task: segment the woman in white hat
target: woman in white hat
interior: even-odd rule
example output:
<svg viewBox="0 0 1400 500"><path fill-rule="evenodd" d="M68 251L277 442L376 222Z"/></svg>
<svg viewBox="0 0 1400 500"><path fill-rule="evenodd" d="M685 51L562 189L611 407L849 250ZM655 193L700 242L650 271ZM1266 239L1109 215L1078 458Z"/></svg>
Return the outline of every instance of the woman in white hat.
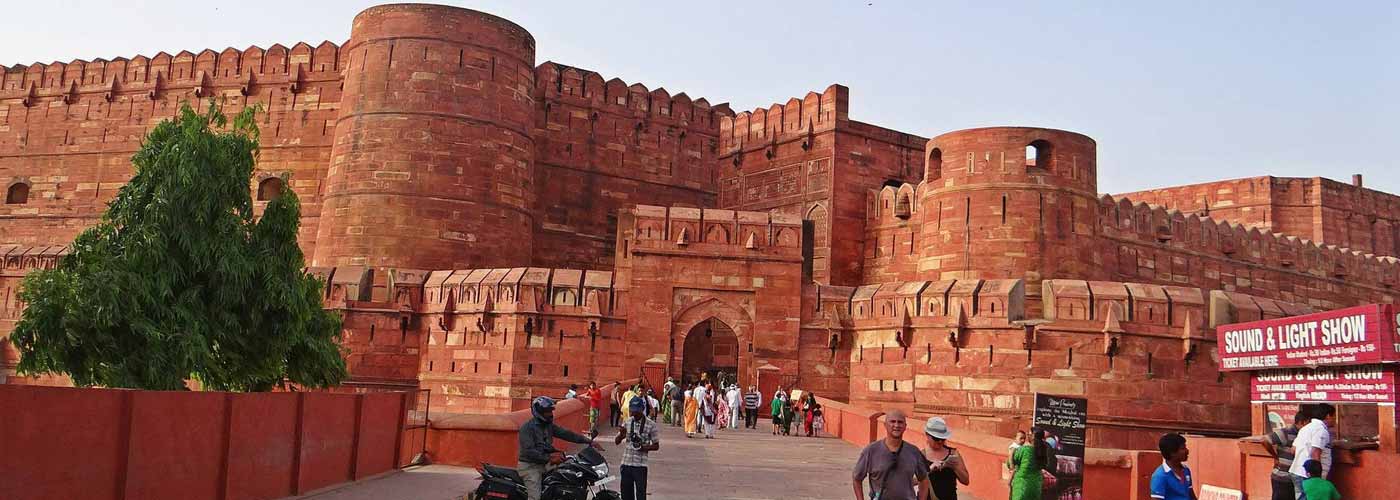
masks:
<svg viewBox="0 0 1400 500"><path fill-rule="evenodd" d="M923 451L928 463L932 495L933 500L957 500L957 482L968 486L970 479L967 468L959 452L954 448L947 446L946 442L951 436L951 432L945 420L940 417L933 417L927 421L924 429L929 447Z"/></svg>

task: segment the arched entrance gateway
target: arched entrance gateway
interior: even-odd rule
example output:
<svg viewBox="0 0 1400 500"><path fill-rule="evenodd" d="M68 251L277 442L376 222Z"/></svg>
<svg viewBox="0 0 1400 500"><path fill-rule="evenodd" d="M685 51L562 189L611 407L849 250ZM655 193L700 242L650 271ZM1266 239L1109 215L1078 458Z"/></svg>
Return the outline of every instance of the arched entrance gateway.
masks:
<svg viewBox="0 0 1400 500"><path fill-rule="evenodd" d="M699 379L702 372L708 374L711 380L717 380L722 373L725 380L734 381L738 373L739 350L738 339L732 328L719 319L712 317L693 326L686 335L681 355L681 380L688 381Z"/></svg>
<svg viewBox="0 0 1400 500"><path fill-rule="evenodd" d="M724 380L741 384L751 383L754 374L748 372L752 370L751 333L752 321L745 311L725 301L715 298L709 298L686 308L676 316L673 325L668 372L670 376L682 381L697 381L703 372L708 374L711 380L716 380L720 374L724 374Z"/></svg>

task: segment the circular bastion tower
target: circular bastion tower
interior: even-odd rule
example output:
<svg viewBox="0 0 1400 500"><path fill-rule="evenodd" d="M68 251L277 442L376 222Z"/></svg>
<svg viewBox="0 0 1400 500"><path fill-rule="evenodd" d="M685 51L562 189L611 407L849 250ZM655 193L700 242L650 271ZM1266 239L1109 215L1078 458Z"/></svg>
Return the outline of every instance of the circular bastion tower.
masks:
<svg viewBox="0 0 1400 500"><path fill-rule="evenodd" d="M1096 142L1078 133L1050 129L1015 127L994 127L954 131L936 137L927 142L925 180L918 190L922 248L919 258L919 278L929 280L958 279L1026 279L1027 291L1039 292L1041 279L1092 276L1093 245L1098 216L1096 184Z"/></svg>
<svg viewBox="0 0 1400 500"><path fill-rule="evenodd" d="M371 7L355 17L349 42L342 53L349 57L326 185L313 266L363 265L378 268L442 269L526 266L532 257L533 145L530 133L533 111L535 39L524 28L504 19L472 10L437 5L395 4Z"/></svg>

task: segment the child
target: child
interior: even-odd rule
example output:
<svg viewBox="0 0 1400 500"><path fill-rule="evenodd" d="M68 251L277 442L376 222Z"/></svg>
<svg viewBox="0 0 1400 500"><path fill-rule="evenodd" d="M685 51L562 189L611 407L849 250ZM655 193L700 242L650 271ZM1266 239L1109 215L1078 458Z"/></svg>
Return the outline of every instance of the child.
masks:
<svg viewBox="0 0 1400 500"><path fill-rule="evenodd" d="M1311 500L1341 500L1341 496L1333 484L1329 481L1321 477L1322 472L1321 464L1316 460L1309 459L1304 464L1304 468L1310 477L1302 482L1303 490L1305 494L1304 498Z"/></svg>

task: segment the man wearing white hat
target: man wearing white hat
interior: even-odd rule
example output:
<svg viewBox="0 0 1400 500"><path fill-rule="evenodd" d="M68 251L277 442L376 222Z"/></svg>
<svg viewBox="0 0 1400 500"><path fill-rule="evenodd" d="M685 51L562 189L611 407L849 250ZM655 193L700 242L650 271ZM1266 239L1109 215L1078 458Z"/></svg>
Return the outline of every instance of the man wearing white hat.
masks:
<svg viewBox="0 0 1400 500"><path fill-rule="evenodd" d="M929 470L928 474L933 500L957 500L957 482L968 486L970 479L966 466L958 450L947 445L947 440L951 438L951 431L944 419L940 417L933 417L927 421L924 430L929 447L923 451L928 463Z"/></svg>

